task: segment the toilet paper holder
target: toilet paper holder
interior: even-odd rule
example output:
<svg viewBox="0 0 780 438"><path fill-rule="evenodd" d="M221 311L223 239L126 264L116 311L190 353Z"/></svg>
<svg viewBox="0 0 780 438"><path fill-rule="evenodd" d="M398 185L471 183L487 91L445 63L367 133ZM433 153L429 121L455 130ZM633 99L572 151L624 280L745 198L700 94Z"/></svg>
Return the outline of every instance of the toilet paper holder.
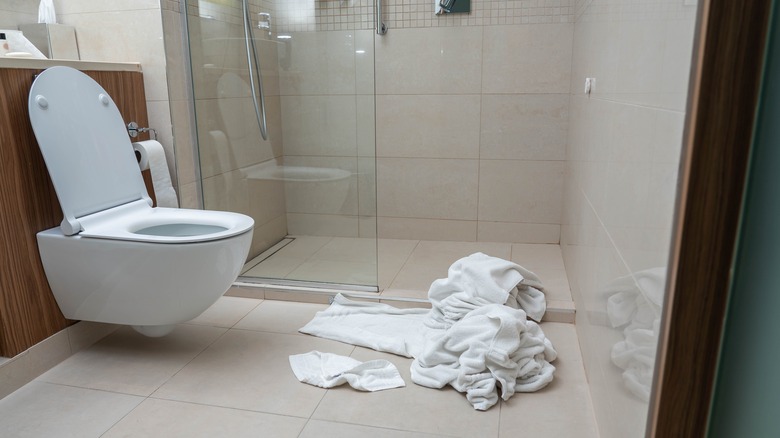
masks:
<svg viewBox="0 0 780 438"><path fill-rule="evenodd" d="M138 122L130 121L127 126L128 133L131 138L136 138L140 133L151 132L152 134L152 139L157 140L156 130L152 128L146 127L139 127Z"/></svg>

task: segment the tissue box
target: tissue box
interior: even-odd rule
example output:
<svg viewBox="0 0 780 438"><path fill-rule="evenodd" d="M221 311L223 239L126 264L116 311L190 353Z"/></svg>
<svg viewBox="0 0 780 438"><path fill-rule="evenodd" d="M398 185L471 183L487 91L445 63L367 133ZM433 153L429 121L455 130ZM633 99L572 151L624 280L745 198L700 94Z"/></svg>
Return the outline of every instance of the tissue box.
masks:
<svg viewBox="0 0 780 438"><path fill-rule="evenodd" d="M50 59L62 59L79 60L80 58L75 32L75 28L71 26L56 24L37 23L21 25L19 27L25 37L37 47L44 55Z"/></svg>

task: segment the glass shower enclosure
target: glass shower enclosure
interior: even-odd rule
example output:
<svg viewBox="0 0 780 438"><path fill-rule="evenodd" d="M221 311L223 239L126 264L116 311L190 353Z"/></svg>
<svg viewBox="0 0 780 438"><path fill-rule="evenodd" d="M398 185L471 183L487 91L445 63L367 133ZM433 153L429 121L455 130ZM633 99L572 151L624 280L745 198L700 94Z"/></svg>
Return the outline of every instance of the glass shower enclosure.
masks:
<svg viewBox="0 0 780 438"><path fill-rule="evenodd" d="M249 257L240 278L242 282L369 291L377 291L376 178L374 120L374 24L373 5L362 0L348 2L303 0L186 0L186 11L197 135L196 158L199 164L202 202L205 209L234 211L250 215L256 222Z"/></svg>

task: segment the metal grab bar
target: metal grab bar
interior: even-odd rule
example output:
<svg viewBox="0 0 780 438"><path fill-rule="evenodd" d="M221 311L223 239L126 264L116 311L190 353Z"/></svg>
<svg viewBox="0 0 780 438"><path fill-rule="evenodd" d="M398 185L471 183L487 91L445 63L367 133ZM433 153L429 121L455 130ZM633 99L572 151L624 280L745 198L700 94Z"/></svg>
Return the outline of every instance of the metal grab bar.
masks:
<svg viewBox="0 0 780 438"><path fill-rule="evenodd" d="M375 9L376 31L377 35L383 35L387 33L387 28L386 24L382 20L382 0L375 0Z"/></svg>
<svg viewBox="0 0 780 438"><path fill-rule="evenodd" d="M261 71L259 64L252 32L252 25L247 0L243 0L244 18L245 42L249 72L252 96L256 115L263 140L268 140L265 104ZM254 65L259 88L259 105L255 84L253 70Z"/></svg>

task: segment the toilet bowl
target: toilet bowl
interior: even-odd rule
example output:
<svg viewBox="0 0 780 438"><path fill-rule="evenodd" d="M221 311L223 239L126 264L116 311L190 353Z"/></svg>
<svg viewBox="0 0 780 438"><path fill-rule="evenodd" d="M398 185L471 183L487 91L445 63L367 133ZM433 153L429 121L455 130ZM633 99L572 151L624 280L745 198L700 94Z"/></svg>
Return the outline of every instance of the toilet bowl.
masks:
<svg viewBox="0 0 780 438"><path fill-rule="evenodd" d="M249 250L254 222L250 217L238 213L152 207L121 115L106 91L93 80L79 71L66 67L52 67L41 73L33 83L28 102L30 120L63 211L64 217L61 226L37 233L40 257L53 294L64 316L69 319L130 325L147 336L161 336L170 332L176 324L196 317L216 301L238 276Z"/></svg>

